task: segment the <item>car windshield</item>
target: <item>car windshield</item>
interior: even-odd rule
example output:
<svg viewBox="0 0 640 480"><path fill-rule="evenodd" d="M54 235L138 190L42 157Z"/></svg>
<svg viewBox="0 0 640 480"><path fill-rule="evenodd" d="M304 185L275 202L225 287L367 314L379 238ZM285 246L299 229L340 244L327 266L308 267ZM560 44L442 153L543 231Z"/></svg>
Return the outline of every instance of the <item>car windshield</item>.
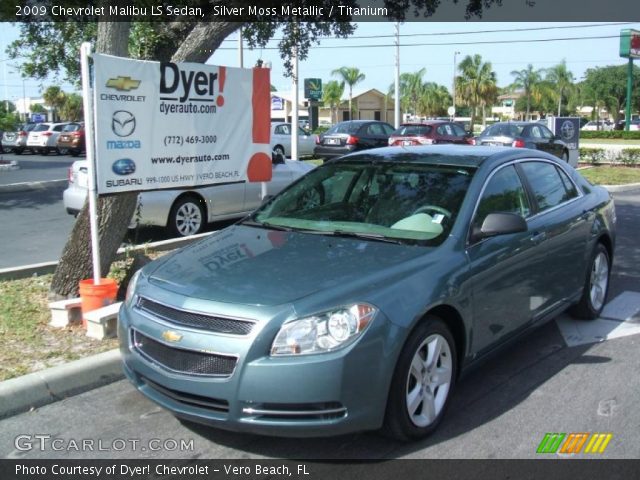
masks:
<svg viewBox="0 0 640 480"><path fill-rule="evenodd" d="M49 124L39 124L32 130L35 132L45 131L49 130Z"/></svg>
<svg viewBox="0 0 640 480"><path fill-rule="evenodd" d="M408 136L422 136L427 135L431 132L433 128L429 125L403 125L393 133L393 135Z"/></svg>
<svg viewBox="0 0 640 480"><path fill-rule="evenodd" d="M474 172L473 168L395 161L344 161L327 164L314 170L273 199L253 214L249 222L256 222L268 228L289 229L329 235L352 236L396 243L417 243L430 246L442 243L449 233L454 223Z"/></svg>

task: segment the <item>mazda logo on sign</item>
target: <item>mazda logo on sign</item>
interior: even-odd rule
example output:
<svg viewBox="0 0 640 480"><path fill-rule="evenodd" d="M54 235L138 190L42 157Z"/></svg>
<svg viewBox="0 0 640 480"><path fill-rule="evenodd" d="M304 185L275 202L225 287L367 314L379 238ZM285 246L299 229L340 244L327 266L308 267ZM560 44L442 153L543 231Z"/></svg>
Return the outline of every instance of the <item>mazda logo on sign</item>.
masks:
<svg viewBox="0 0 640 480"><path fill-rule="evenodd" d="M562 137L566 140L570 140L574 137L575 133L575 128L572 122L568 120L564 121L561 127L561 133Z"/></svg>
<svg viewBox="0 0 640 480"><path fill-rule="evenodd" d="M114 112L111 127L114 134L120 137L127 137L131 135L135 131L136 125L136 120L133 114L127 111L121 110Z"/></svg>

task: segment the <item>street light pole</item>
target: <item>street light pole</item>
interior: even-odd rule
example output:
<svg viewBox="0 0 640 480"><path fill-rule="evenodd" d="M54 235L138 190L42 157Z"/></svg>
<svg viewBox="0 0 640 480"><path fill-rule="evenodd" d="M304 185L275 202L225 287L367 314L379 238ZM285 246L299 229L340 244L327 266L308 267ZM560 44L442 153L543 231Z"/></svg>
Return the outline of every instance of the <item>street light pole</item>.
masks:
<svg viewBox="0 0 640 480"><path fill-rule="evenodd" d="M455 51L454 53L453 72L453 90L452 94L453 102L453 108L452 121L456 120L455 119L456 111L456 81L457 59L457 55L461 53L459 51Z"/></svg>
<svg viewBox="0 0 640 480"><path fill-rule="evenodd" d="M394 125L396 129L400 127L400 107L399 88L400 66L400 54L399 31L399 22L396 22L395 26L396 38L396 57L395 72L394 107Z"/></svg>

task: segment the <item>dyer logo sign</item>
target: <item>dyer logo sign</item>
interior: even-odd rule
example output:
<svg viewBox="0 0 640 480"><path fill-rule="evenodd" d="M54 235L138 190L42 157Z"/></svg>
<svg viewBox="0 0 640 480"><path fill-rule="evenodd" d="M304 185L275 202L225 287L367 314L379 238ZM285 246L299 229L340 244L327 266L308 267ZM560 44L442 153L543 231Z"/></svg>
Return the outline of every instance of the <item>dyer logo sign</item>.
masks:
<svg viewBox="0 0 640 480"><path fill-rule="evenodd" d="M224 182L267 181L271 180L270 129L270 81L268 69L243 69L192 63L148 62L94 54L94 92L99 100L96 104L96 166L98 194L109 194L121 192L194 187ZM185 158L197 158L204 160L184 162ZM216 142L206 141L214 137Z"/></svg>

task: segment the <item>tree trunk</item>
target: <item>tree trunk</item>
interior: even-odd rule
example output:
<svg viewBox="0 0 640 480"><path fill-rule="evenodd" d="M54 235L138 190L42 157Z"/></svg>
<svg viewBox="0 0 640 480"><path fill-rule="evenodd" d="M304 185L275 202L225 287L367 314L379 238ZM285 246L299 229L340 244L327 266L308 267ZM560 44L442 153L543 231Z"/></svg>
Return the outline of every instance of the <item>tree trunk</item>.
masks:
<svg viewBox="0 0 640 480"><path fill-rule="evenodd" d="M93 277L88 206L86 202L74 225L70 237L65 246L52 280L49 295L51 299L70 298L78 294L80 280ZM98 206L101 276L106 276L127 231L128 226L136 208L137 193L123 193L111 196L99 198ZM170 60L177 62L191 61L196 62L205 62L225 37L240 27L242 23L230 23L215 22L197 24ZM99 53L104 53L124 57L128 57L128 45L130 22L99 22L95 51Z"/></svg>

